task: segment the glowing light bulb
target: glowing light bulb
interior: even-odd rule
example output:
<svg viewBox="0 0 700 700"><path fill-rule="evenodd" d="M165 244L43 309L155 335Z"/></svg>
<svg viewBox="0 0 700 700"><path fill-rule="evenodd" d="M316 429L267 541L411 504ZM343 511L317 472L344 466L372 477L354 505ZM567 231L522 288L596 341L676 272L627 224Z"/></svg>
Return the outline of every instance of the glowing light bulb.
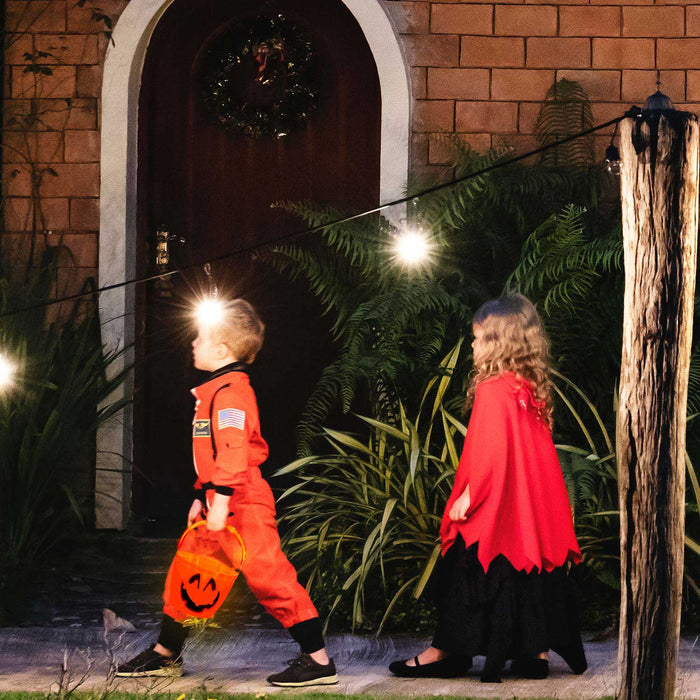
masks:
<svg viewBox="0 0 700 700"><path fill-rule="evenodd" d="M605 167L607 171L614 175L620 175L622 168L621 157L618 148L611 142L606 150L605 157Z"/></svg>
<svg viewBox="0 0 700 700"><path fill-rule="evenodd" d="M4 357L5 356L0 355L0 389L3 389L9 386L13 381L15 370L15 366Z"/></svg>
<svg viewBox="0 0 700 700"><path fill-rule="evenodd" d="M203 300L197 305L196 316L199 323L205 325L214 325L218 323L223 319L224 313L224 304L217 298L210 297Z"/></svg>
<svg viewBox="0 0 700 700"><path fill-rule="evenodd" d="M400 261L409 265L418 265L426 262L429 260L431 249L430 243L428 238L423 232L415 230L409 230L399 235L396 240L394 248L396 256Z"/></svg>

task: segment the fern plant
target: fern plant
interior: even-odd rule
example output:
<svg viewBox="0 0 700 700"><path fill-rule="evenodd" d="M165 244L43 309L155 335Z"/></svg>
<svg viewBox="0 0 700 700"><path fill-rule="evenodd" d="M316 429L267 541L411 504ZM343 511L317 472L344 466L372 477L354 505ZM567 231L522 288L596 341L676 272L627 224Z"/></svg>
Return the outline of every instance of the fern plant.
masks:
<svg viewBox="0 0 700 700"><path fill-rule="evenodd" d="M451 144L456 178L479 172L471 178L412 200L407 215L412 223L430 232L435 252L430 269L411 273L392 262L391 241L399 231L386 219L378 215L358 218L344 224L333 224L344 212L307 203L282 202L277 205L303 219L310 227L324 227L313 240L268 251L260 257L290 277L304 279L332 320L332 331L338 353L337 360L325 368L309 400L298 430L299 453L307 454L324 421L336 406L347 412L358 394L372 413L383 419L395 415L398 400L413 411L420 388L436 369L439 359L464 332L474 308L500 293L516 268L523 268L517 282L525 284L525 271L546 246L553 247L556 237L587 240L588 249L581 251L582 260L572 259L562 269L571 279L561 280L549 295L567 301L569 288L592 283L596 276L596 238L604 240L612 228L608 221L609 182L600 169L573 157L535 163L505 163L511 155L505 151L477 154L455 136L445 136ZM590 107L582 87L570 81L561 81L551 88L537 125L541 145L590 125ZM571 345L584 339L565 336L562 353L572 354ZM418 192L429 182L409 182L408 192ZM559 326L559 320L552 304L552 327ZM549 258L568 252L561 244ZM502 167L485 173L480 171L498 164ZM527 240L531 249L522 252Z"/></svg>
<svg viewBox="0 0 700 700"><path fill-rule="evenodd" d="M120 402L109 404L106 400L125 378L125 371L107 377L107 370L117 355L103 353L96 308L83 309L76 305L61 324L48 322L43 309L7 316L0 321L0 344L18 369L15 385L4 389L0 397L0 624L17 619L36 575L46 567L46 556L80 524L87 509L74 488L76 466L94 446L94 430L123 406ZM44 301L54 268L50 259L43 267L27 275L21 283L10 282L9 274L0 275L0 312Z"/></svg>
<svg viewBox="0 0 700 700"><path fill-rule="evenodd" d="M279 247L263 258L294 279L303 277L320 300L326 313L334 315L331 331L339 353L338 359L325 368L308 402L298 433L298 446L302 454L309 450L313 439L332 408L339 404L344 412L349 411L359 386L363 389L372 414L380 418L396 415L399 400L412 411L424 379L435 370L447 339L457 340L469 319L470 300L475 284L458 288L447 278L424 271L410 271L393 264L393 237L397 231L387 220L379 217L373 220L364 219L341 225L330 225L321 230L321 240L310 244ZM283 207L303 218L312 227L336 220L340 213L334 209L317 210L309 205L282 203Z"/></svg>
<svg viewBox="0 0 700 700"><path fill-rule="evenodd" d="M566 79L561 79L553 84L547 92L536 123L536 132L541 146L547 146L557 141L589 129L594 125L590 101L584 89L579 83ZM548 165L584 168L592 165L594 161L594 152L593 135L589 134L541 153L541 162Z"/></svg>
<svg viewBox="0 0 700 700"><path fill-rule="evenodd" d="M619 376L624 284L621 228L618 221L613 221L608 231L598 236L586 222L586 212L581 206L569 205L536 228L524 243L520 260L506 282L507 288L519 290L538 305L552 342L552 353L555 366L565 375L571 377L590 395L596 396L600 406L612 406L614 386ZM611 429L613 417L610 412L606 417L606 422Z"/></svg>
<svg viewBox="0 0 700 700"><path fill-rule="evenodd" d="M324 369L308 403L299 428L298 444L301 455L309 452L319 429L335 405L347 413L359 391L378 418L392 417L400 399L408 410L415 410L418 393L437 366L440 358L466 330L473 309L499 293L518 262L528 234L559 211L559 202L577 194L583 186L563 171L538 166L528 168L516 164L466 181L450 189L421 198L409 214L416 224L430 232L436 252L430 267L421 271L409 271L392 260L392 241L398 230L381 216L358 219L345 224L330 224L343 214L334 208L318 209L307 203L278 203L286 210L304 219L309 226L327 225L315 240L302 244L278 247L260 257L291 278L305 280L332 319L332 331L338 352L337 360ZM505 156L492 153L481 156L462 146L455 146L459 171L475 171ZM557 228L580 225L570 217L564 217Z"/></svg>

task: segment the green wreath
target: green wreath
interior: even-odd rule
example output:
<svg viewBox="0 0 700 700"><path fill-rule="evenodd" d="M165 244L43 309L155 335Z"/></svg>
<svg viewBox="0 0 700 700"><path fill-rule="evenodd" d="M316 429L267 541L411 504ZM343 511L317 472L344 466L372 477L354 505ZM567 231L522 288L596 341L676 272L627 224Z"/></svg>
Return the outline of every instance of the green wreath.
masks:
<svg viewBox="0 0 700 700"><path fill-rule="evenodd" d="M301 127L317 107L318 99L312 46L295 25L280 14L272 17L260 16L233 26L209 51L205 63L203 77L204 102L210 111L225 129L252 137L268 135L280 138Z"/></svg>

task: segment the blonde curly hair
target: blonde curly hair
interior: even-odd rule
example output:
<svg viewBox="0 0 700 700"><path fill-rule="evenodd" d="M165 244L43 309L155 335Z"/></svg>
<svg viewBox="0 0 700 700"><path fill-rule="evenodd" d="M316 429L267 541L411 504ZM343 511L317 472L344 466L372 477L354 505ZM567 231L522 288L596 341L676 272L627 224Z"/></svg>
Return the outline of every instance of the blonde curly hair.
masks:
<svg viewBox="0 0 700 700"><path fill-rule="evenodd" d="M539 405L540 416L551 428L553 423L552 384L550 376L550 344L545 329L534 305L520 293L509 293L483 304L474 314L473 326L483 331L474 349L474 368L467 394L466 408L470 408L473 404L476 387L486 379L508 371L527 380Z"/></svg>

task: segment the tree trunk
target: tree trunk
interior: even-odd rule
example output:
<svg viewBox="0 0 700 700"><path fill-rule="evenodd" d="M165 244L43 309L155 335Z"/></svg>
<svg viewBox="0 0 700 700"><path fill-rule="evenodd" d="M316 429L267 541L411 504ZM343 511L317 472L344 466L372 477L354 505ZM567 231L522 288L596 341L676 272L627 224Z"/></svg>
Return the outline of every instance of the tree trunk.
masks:
<svg viewBox="0 0 700 700"><path fill-rule="evenodd" d="M685 440L687 393L696 267L698 178L698 120L695 114L660 109L621 122L622 192L625 277L623 344L617 431L621 535L621 583L622 591L618 665L618 698L626 700L673 699L680 626L684 541Z"/></svg>

